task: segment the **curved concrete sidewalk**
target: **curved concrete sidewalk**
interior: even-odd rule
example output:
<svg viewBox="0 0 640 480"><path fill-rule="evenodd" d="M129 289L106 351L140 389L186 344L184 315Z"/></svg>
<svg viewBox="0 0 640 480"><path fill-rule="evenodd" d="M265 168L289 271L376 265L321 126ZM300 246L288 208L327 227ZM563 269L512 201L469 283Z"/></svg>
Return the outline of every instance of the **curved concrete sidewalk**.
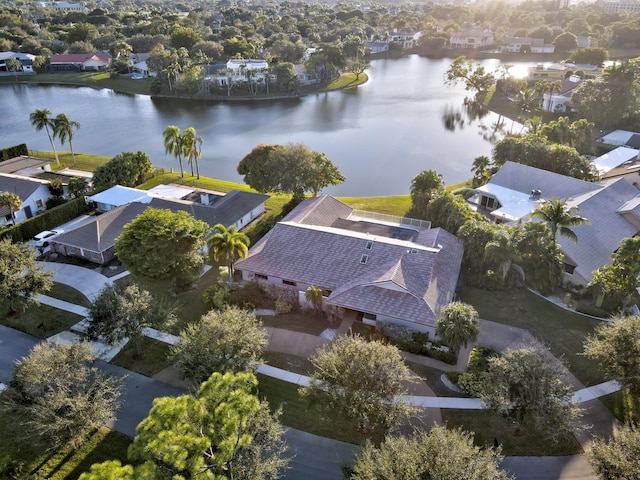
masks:
<svg viewBox="0 0 640 480"><path fill-rule="evenodd" d="M86 268L68 264L49 262L39 262L44 271L50 271L55 273L54 281L60 283L70 286L84 294L89 300L93 300L105 286L113 283L111 279L93 270Z"/></svg>

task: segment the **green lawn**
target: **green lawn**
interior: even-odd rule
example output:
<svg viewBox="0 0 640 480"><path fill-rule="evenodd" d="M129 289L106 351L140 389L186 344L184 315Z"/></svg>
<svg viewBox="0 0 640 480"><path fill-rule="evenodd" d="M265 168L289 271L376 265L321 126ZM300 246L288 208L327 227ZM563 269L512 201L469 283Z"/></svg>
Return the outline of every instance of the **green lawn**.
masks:
<svg viewBox="0 0 640 480"><path fill-rule="evenodd" d="M62 331L66 330L76 323L82 320L82 317L62 310L45 305L33 305L29 307L23 312L13 315L9 315L7 306L0 301L0 322L1 324L24 332L42 339L47 338ZM44 327L38 328L40 325L44 325Z"/></svg>
<svg viewBox="0 0 640 480"><path fill-rule="evenodd" d="M92 464L115 459L127 463L127 449L131 441L130 437L108 429L104 427L94 432L88 440L77 449L67 448L58 449L52 452L47 452L30 444L17 443L14 439L21 426L11 422L9 417L0 416L0 430L3 434L0 438L0 478L30 478L36 480L53 480L76 479L82 473L89 470ZM14 476L5 471L8 462L18 468L19 475Z"/></svg>
<svg viewBox="0 0 640 480"><path fill-rule="evenodd" d="M64 284L54 282L52 287L46 294L47 296L68 302L72 304L79 305L86 307L90 307L91 303L84 294L74 288Z"/></svg>
<svg viewBox="0 0 640 480"><path fill-rule="evenodd" d="M605 396L600 399L605 406L621 421L627 423L640 424L640 396L632 394L628 388L625 389Z"/></svg>
<svg viewBox="0 0 640 480"><path fill-rule="evenodd" d="M164 342L154 339L145 336L141 341L142 356L138 359L136 348L133 342L128 342L122 350L112 359L110 363L127 369L146 376L151 377L172 364L168 358L170 349L170 345Z"/></svg>
<svg viewBox="0 0 640 480"><path fill-rule="evenodd" d="M56 165L55 161L55 157L52 151L42 151L30 150L29 155L36 157L50 160L53 162L51 166L52 170L56 171L67 167L68 168L90 172L94 171L99 166L109 161L111 159L107 157L86 154L74 152L75 166L73 162L73 158L70 152L57 151L60 162L60 166Z"/></svg>
<svg viewBox="0 0 640 480"><path fill-rule="evenodd" d="M474 440L477 446L492 446L496 438L500 444L504 455L513 456L525 455L530 456L545 456L568 455L582 453L582 449L578 441L574 438L555 444L549 442L548 438L538 432L524 429L519 435L513 435L507 421L489 410L457 410L441 409L442 421L450 428L460 428L474 433Z"/></svg>
<svg viewBox="0 0 640 480"><path fill-rule="evenodd" d="M337 79L329 83L325 89L328 91L351 87L366 83L368 81L368 77L366 73L362 73L356 78L356 73L344 73Z"/></svg>
<svg viewBox="0 0 640 480"><path fill-rule="evenodd" d="M151 83L151 78L133 80L126 75L123 75L116 78L111 78L109 73L101 72L60 72L56 73L40 73L33 75L7 76L0 77L0 83L10 84L18 82L21 83L44 84L63 84L87 86L94 88L107 88L126 93L137 94L144 94L149 95L149 90Z"/></svg>
<svg viewBox="0 0 640 480"><path fill-rule="evenodd" d="M585 339L600 322L563 309L526 290L502 291L488 291L471 288L464 288L459 293L461 300L474 306L482 319L488 320L525 329L548 345L554 355L567 361L570 370L582 383L588 386L600 383L605 380L602 374L592 361L581 355Z"/></svg>
<svg viewBox="0 0 640 480"><path fill-rule="evenodd" d="M313 371L312 363L306 358L282 352L278 352L264 351L262 356L265 363L271 366L282 369L302 375L309 376Z"/></svg>
<svg viewBox="0 0 640 480"><path fill-rule="evenodd" d="M448 388L439 380L444 371L417 363L406 361L407 364L411 371L419 377L432 389L436 396L441 397L464 397L466 395L453 391Z"/></svg>

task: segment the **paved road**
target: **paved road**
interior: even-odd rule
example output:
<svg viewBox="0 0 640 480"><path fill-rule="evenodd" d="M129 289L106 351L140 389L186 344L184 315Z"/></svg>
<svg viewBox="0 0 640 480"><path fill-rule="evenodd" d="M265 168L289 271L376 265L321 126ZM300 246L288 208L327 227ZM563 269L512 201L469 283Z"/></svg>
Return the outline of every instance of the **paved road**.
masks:
<svg viewBox="0 0 640 480"><path fill-rule="evenodd" d="M4 326L0 325L0 381L5 383L13 377L12 371L14 363L17 359L21 358L27 355L35 344L39 343L40 340L32 336Z"/></svg>
<svg viewBox="0 0 640 480"><path fill-rule="evenodd" d="M506 457L501 466L515 476L517 480L588 480L597 480L585 455L572 455L574 456L540 457L526 457L518 456Z"/></svg>

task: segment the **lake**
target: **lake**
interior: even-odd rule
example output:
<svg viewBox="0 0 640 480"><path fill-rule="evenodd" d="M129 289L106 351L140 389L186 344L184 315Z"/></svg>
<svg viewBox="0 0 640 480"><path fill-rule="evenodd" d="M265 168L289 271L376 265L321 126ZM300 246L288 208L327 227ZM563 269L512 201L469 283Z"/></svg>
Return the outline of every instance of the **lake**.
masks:
<svg viewBox="0 0 640 480"><path fill-rule="evenodd" d="M473 159L481 155L490 156L492 144L482 135L497 120L497 115L490 113L480 120L468 119L463 108L464 88L444 86L443 77L452 59L428 59L413 55L404 58L373 60L368 71L370 80L364 85L348 90L309 95L299 99L227 103L173 99L156 99L82 87L15 85L0 85L0 148L25 142L32 150L51 150L45 131L36 132L30 124L29 114L36 109L48 108L53 114L64 113L82 125L74 137L74 151L111 157L123 151L142 151L148 154L155 166L178 169L178 162L164 152L162 133L166 126L194 127L203 139L200 171L202 175L234 181L243 181L236 171L237 163L257 144L299 142L326 154L347 178L342 185L326 189L325 193L344 196L370 196L408 194L412 178L422 170L433 169L442 174L447 185L470 179ZM486 67L497 67L499 60L484 60Z"/></svg>

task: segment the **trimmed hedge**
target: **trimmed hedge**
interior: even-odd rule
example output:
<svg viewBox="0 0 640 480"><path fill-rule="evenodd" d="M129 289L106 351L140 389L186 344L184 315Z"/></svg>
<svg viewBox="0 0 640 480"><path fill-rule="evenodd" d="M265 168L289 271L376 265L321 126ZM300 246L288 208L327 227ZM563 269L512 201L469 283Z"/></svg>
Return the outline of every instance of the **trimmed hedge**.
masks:
<svg viewBox="0 0 640 480"><path fill-rule="evenodd" d="M50 230L58 226L92 210L92 206L86 203L84 195L80 197L68 201L62 205L53 208L24 221L16 225L4 229L0 231L0 238L11 238L15 242L20 242L28 240L32 238L38 233L45 230Z"/></svg>
<svg viewBox="0 0 640 480"><path fill-rule="evenodd" d="M25 143L6 148L0 150L0 161L4 161L23 155L28 155L27 145Z"/></svg>

